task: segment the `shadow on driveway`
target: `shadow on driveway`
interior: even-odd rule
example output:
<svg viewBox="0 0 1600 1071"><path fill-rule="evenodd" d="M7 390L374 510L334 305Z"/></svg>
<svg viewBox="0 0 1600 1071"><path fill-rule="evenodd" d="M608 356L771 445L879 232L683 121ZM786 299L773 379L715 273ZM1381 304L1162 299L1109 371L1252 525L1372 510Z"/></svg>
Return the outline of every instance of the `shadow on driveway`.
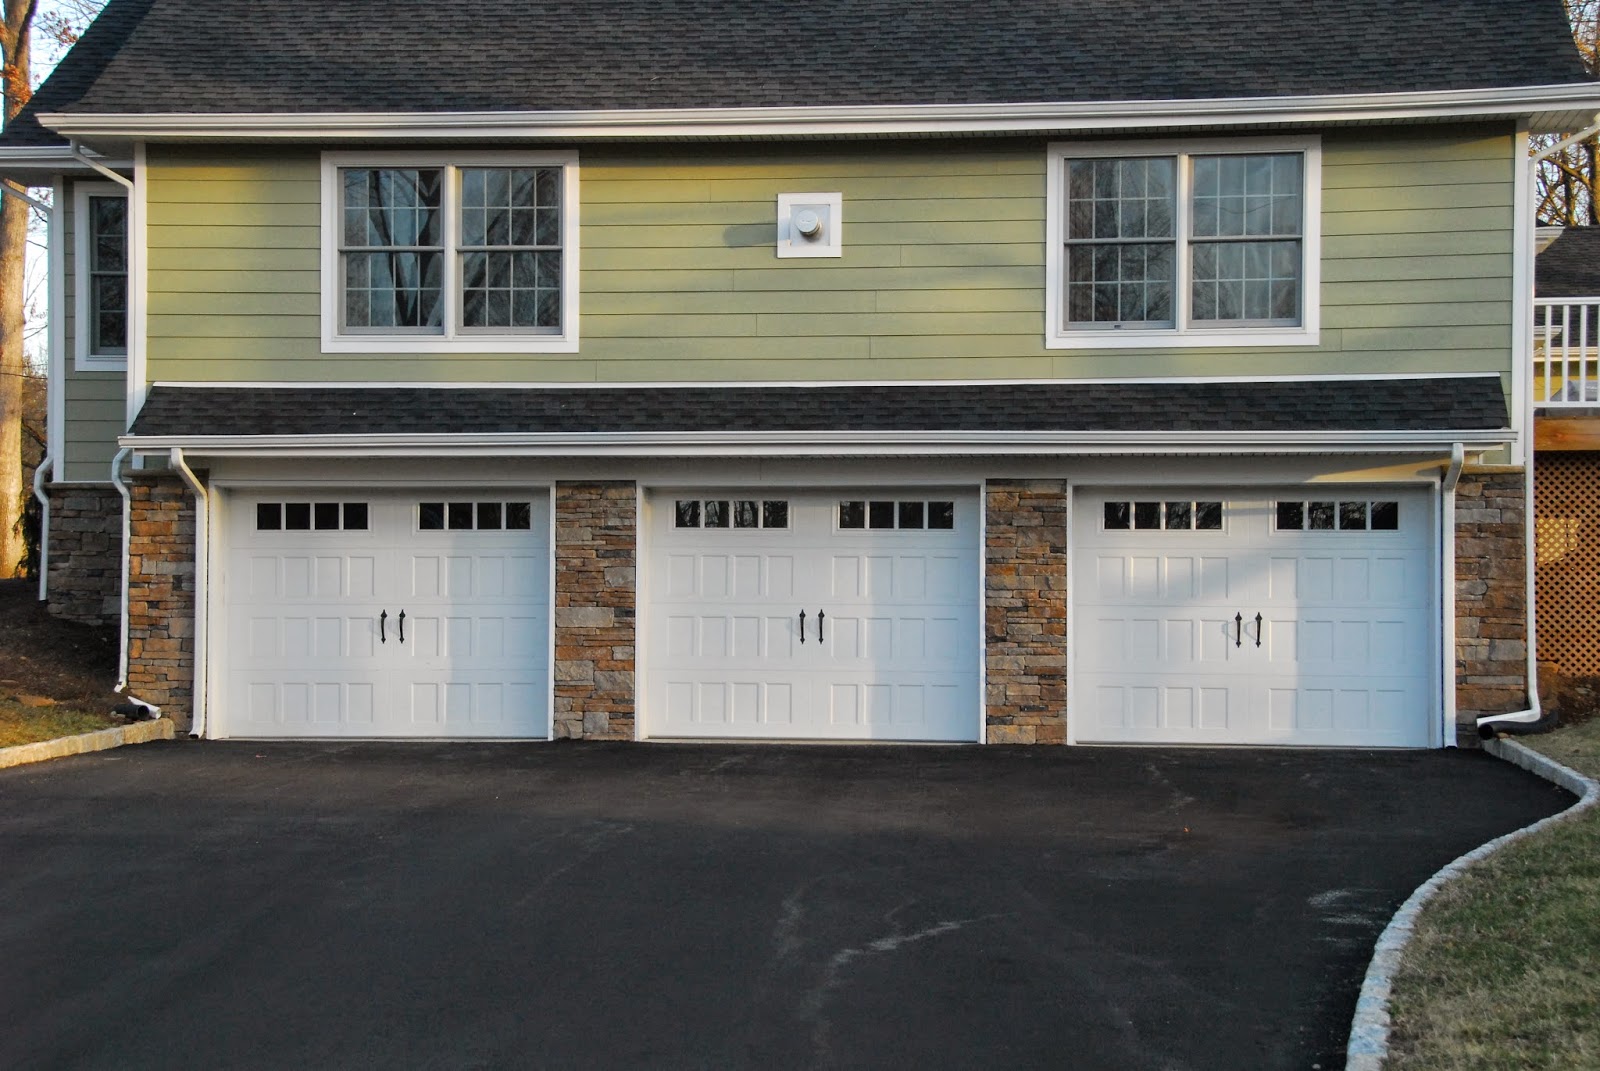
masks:
<svg viewBox="0 0 1600 1071"><path fill-rule="evenodd" d="M1562 809L1571 797L1479 752L602 745L271 744L171 742L0 772L0 1068L788 1068L793 1067L1336 1068L1372 942L1398 904L1439 866L1490 838Z"/></svg>

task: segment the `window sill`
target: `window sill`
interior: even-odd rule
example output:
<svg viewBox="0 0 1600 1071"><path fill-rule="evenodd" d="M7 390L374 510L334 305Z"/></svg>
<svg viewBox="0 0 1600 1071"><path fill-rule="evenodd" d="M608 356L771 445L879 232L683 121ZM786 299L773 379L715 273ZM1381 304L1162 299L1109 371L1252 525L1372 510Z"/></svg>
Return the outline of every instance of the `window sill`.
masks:
<svg viewBox="0 0 1600 1071"><path fill-rule="evenodd" d="M490 336L466 336L422 335L390 336L375 334L371 335L323 337L320 352L343 354L376 353L441 354L458 353L576 353L580 349L577 337L512 335Z"/></svg>
<svg viewBox="0 0 1600 1071"><path fill-rule="evenodd" d="M78 372L107 372L124 373L127 368L127 359L125 355L105 356L77 354L74 361L74 370Z"/></svg>
<svg viewBox="0 0 1600 1071"><path fill-rule="evenodd" d="M1178 348L1201 349L1247 347L1289 347L1312 346L1319 344L1319 330L1303 328L1285 329L1267 328L1263 329L1234 329L1214 331L1132 330L1059 332L1047 334L1045 344L1047 349L1141 349Z"/></svg>

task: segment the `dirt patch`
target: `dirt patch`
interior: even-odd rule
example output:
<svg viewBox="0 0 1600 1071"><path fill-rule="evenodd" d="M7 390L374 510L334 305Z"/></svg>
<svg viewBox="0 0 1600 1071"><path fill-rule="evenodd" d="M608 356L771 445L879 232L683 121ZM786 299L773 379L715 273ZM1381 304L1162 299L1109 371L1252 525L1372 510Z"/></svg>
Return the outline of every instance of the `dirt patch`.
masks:
<svg viewBox="0 0 1600 1071"><path fill-rule="evenodd" d="M0 580L0 699L45 698L82 710L108 713L119 700L111 691L116 681L119 638L115 626L89 626L55 619L38 599L35 580Z"/></svg>
<svg viewBox="0 0 1600 1071"><path fill-rule="evenodd" d="M1541 666L1540 683L1542 701L1558 713L1560 725L1580 724L1600 715L1600 676L1582 676L1562 674L1547 666Z"/></svg>

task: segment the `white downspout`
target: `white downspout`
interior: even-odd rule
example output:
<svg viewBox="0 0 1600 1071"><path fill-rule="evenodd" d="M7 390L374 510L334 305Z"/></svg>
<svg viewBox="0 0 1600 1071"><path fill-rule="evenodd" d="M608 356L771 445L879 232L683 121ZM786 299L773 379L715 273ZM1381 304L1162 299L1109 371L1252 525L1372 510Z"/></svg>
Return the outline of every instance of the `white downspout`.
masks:
<svg viewBox="0 0 1600 1071"><path fill-rule="evenodd" d="M1518 327L1519 368L1515 372L1523 386L1521 404L1524 480L1526 645L1529 707L1525 710L1477 718L1476 723L1480 737L1487 739L1495 735L1497 726L1533 725L1544 717L1539 695L1537 649L1535 481L1535 418L1530 377L1533 351L1531 301L1534 290L1533 220L1519 218L1518 225L1526 228L1528 236L1516 253L1526 259L1528 269L1524 278L1525 291L1519 304L1527 311ZM1569 146L1600 132L1600 113L1596 113L1590 126L1530 156L1519 181L1531 187L1534 169L1545 160Z"/></svg>
<svg viewBox="0 0 1600 1071"><path fill-rule="evenodd" d="M111 465L111 481L122 499L123 507L121 550L120 647L118 669L118 678L113 690L122 693L127 685L129 657L130 550L131 528L131 495L121 475L122 464L131 452L131 448L123 447L114 455Z"/></svg>
<svg viewBox="0 0 1600 1071"><path fill-rule="evenodd" d="M47 494L43 488L44 481L49 475L54 462L53 458L47 455L40 462L36 469L33 482L33 495L41 506L38 565L39 573L38 596L40 602L48 599L48 578L50 523L50 502Z"/></svg>
<svg viewBox="0 0 1600 1071"><path fill-rule="evenodd" d="M170 456L170 465L183 479L196 497L194 554L195 574L194 607L194 681L192 691L192 720L190 734L191 738L203 738L206 730L207 652L207 617L210 501L208 492L187 464L181 448L172 448Z"/></svg>
<svg viewBox="0 0 1600 1071"><path fill-rule="evenodd" d="M1465 452L1463 443L1457 442L1452 445L1450 460L1441 478L1441 553L1440 558L1442 595L1441 604L1451 611L1443 615L1441 637L1441 688L1442 706L1441 743L1443 747L1457 747L1456 657L1455 600L1455 540L1456 488L1464 466Z"/></svg>

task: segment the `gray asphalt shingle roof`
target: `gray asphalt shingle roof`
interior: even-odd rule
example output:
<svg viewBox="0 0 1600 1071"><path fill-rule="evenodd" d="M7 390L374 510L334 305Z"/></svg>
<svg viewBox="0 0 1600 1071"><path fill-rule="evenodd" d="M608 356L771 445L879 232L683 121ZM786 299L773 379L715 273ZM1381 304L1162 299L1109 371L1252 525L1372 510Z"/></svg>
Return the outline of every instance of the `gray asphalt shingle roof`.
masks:
<svg viewBox="0 0 1600 1071"><path fill-rule="evenodd" d="M661 433L747 431L982 431L1141 432L1498 430L1508 423L1499 379L1495 376L1415 380L1216 383L861 385L807 387L363 388L153 387L131 433L161 439L216 436Z"/></svg>
<svg viewBox="0 0 1600 1071"><path fill-rule="evenodd" d="M1535 283L1537 297L1600 297L1600 225L1567 229L1536 258Z"/></svg>
<svg viewBox="0 0 1600 1071"><path fill-rule="evenodd" d="M1510 87L1585 81L1558 0L1254 0L1013 0L1001 4L946 0L335 0L310 6L299 0L112 0L104 13L46 84L3 142L24 145L53 137L31 118L38 112L162 113L519 110L1052 102L1221 98Z"/></svg>

